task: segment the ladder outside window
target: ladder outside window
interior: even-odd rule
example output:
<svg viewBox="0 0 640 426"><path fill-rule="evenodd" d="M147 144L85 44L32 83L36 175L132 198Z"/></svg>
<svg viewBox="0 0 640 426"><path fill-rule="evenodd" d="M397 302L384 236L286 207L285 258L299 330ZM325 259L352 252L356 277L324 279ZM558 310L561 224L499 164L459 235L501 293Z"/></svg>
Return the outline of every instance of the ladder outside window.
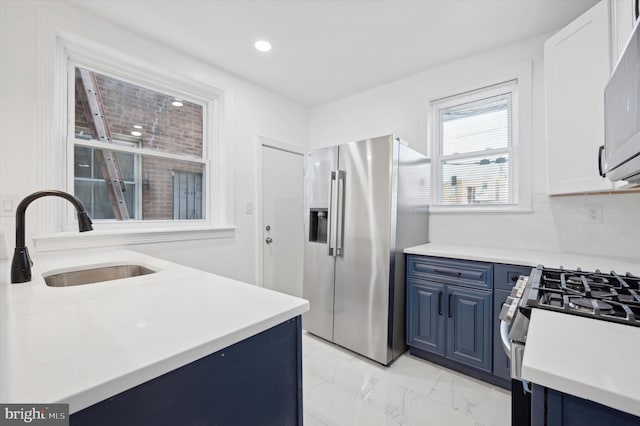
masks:
<svg viewBox="0 0 640 426"><path fill-rule="evenodd" d="M87 121L92 124L92 136L96 140L112 144L113 140L106 117L101 96L98 90L94 73L85 69L79 68L78 71L80 75L80 84L85 96L81 97L83 103ZM130 216L125 199L126 186L120 169L118 157L115 153L110 150L104 149L94 150L95 156L99 164L107 189L116 220L128 220Z"/></svg>

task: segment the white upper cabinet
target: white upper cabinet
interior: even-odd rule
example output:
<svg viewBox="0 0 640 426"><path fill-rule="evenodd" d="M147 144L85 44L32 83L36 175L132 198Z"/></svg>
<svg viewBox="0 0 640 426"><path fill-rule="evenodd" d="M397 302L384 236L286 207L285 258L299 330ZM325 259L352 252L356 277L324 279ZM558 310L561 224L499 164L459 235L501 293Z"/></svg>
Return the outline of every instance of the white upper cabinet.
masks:
<svg viewBox="0 0 640 426"><path fill-rule="evenodd" d="M545 42L544 51L546 111L546 124L548 179L548 191L549 195L611 189L613 185L607 180L599 176L597 160L599 146L604 144L604 106L603 91L610 75L610 37L609 6L607 1L602 1L596 5Z"/></svg>

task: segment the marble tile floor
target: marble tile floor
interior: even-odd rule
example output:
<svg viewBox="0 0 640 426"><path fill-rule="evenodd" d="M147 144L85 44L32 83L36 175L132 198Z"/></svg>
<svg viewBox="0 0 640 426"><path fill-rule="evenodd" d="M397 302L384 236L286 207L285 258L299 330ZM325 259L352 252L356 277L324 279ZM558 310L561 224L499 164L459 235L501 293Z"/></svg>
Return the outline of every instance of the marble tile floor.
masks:
<svg viewBox="0 0 640 426"><path fill-rule="evenodd" d="M305 426L487 426L510 426L510 394L504 390L410 355L406 352L387 368L379 364L304 332L303 337L303 397Z"/></svg>

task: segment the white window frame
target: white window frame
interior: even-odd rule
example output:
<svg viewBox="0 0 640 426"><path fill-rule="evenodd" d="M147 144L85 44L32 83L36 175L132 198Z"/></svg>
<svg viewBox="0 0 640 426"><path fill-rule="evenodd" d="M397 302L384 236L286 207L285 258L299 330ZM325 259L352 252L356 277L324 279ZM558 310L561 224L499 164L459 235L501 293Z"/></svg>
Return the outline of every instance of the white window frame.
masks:
<svg viewBox="0 0 640 426"><path fill-rule="evenodd" d="M429 152L431 157L432 201L430 213L460 213L531 212L530 142L531 116L531 64L529 63L512 76L472 88L468 88L450 96L429 100ZM442 152L443 148L441 137L442 125L439 112L443 109L500 95L511 91L511 114L512 132L511 145L508 150L502 149L480 151L443 156ZM502 152L509 152L509 189L511 202L502 204L478 204L450 205L441 203L443 194L442 161L448 159L456 159L477 156L478 152L488 155Z"/></svg>
<svg viewBox="0 0 640 426"><path fill-rule="evenodd" d="M135 220L139 220L139 216L142 208L142 190L141 161L141 156L134 156L134 181L124 181L125 184L133 184L135 188ZM76 177L73 169L74 159L74 152L71 155L71 163L72 170L70 174L73 181L74 188L77 181L94 182L104 181L104 179ZM135 142L131 142L116 140L117 136L113 135L113 144L119 146L123 146L134 147L138 145ZM89 148L96 149L92 146L88 146L79 143L67 149L72 152L75 146L83 146ZM91 164L92 170L95 173L96 164ZM92 210L85 204L88 213ZM94 154L92 151L92 161L93 163Z"/></svg>
<svg viewBox="0 0 640 426"><path fill-rule="evenodd" d="M224 91L138 61L121 54L107 55L104 48L88 43L81 43L58 37L57 75L54 79L62 86L55 99L55 105L58 112L56 123L57 145L63 161L61 180L65 191L73 194L74 184L73 153L75 145L104 149L104 143L75 139L74 103L75 75L74 68L78 66L146 88L178 97L203 106L203 155L201 160L168 153L155 153L155 156L201 163L205 165L204 194L205 217L201 220L154 220L102 221L94 223L94 231L78 236L75 211L69 206L65 206L59 217L58 232L52 235L38 236L34 239L37 250L45 251L78 248L117 246L132 244L230 237L234 236L234 228L229 216L229 194L226 186L224 150L222 146L222 127L225 122L221 106L226 104ZM139 153L139 149L110 144L109 149L113 151Z"/></svg>

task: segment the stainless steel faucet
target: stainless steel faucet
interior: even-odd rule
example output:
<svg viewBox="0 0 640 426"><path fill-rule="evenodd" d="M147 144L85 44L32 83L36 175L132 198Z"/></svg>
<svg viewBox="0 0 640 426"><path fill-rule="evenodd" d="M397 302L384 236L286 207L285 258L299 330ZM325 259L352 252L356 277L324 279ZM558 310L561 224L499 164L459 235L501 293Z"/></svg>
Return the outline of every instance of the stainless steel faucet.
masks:
<svg viewBox="0 0 640 426"><path fill-rule="evenodd" d="M12 260L11 273L11 283L21 283L31 281L31 267L33 263L31 259L27 248L25 244L25 216L26 210L30 203L39 198L47 196L57 196L65 199L72 203L76 209L78 218L79 232L93 231L92 222L80 200L66 192L54 190L45 190L35 192L23 199L19 204L16 210L16 246Z"/></svg>

